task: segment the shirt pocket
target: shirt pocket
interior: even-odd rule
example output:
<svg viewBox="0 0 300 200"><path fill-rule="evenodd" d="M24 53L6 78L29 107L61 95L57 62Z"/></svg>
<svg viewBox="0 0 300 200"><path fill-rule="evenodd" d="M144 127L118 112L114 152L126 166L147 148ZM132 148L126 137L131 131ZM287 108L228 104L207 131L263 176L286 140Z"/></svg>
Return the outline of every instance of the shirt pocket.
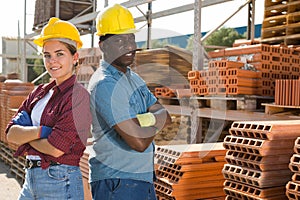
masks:
<svg viewBox="0 0 300 200"><path fill-rule="evenodd" d="M134 115L135 117L135 115L140 113L142 112L140 108L140 102L137 101L139 100L137 100L135 95L132 95L132 96L129 101L129 105L130 105L129 111L131 116Z"/></svg>

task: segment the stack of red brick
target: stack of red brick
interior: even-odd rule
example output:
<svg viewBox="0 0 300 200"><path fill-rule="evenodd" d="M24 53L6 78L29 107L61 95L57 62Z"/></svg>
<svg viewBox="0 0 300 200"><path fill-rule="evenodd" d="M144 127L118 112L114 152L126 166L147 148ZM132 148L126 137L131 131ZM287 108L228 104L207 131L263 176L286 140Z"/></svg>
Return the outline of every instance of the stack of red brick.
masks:
<svg viewBox="0 0 300 200"><path fill-rule="evenodd" d="M259 44L254 44L254 45L235 47L209 52L211 59L208 70L202 70L198 72L193 71L189 73L190 85L193 89L195 94L199 95L220 94L253 94L265 96L275 96L275 80L280 79L298 79L300 70L300 54L296 47L289 47L277 45ZM223 70L215 67L211 67L211 65L215 66L214 62L227 62L234 63L232 62L240 63L238 72L242 70L248 74L248 75L254 71L258 71L257 74L258 81L252 80L251 81L247 80L247 83L241 79L250 78L248 77L238 78L232 82L224 81L224 77L230 75L228 70L235 67L228 67L224 76ZM250 89L250 85L254 86L256 83L256 89ZM212 84L216 83L219 86L212 88ZM245 83L247 86L247 90L245 90ZM217 78L211 78L211 76L215 76ZM196 80L198 76L200 80ZM233 89L229 89L234 85Z"/></svg>
<svg viewBox="0 0 300 200"><path fill-rule="evenodd" d="M223 189L224 178L222 174L222 169L225 163L224 156L226 152L221 143L209 143L205 144L174 145L166 146L160 146L156 148L155 163L157 180L155 182L155 187L158 200L167 200L206 199L223 200L225 196Z"/></svg>
<svg viewBox="0 0 300 200"><path fill-rule="evenodd" d="M287 183L286 188L286 195L289 199L294 200L300 199L300 137L298 137L295 142L294 151L294 153L290 161L289 167L292 172L294 173L292 177L292 180Z"/></svg>
<svg viewBox="0 0 300 200"><path fill-rule="evenodd" d="M214 61L210 61L208 66L208 70L194 71L190 71L188 74L188 78L190 82L190 86L194 94L199 95L228 95L245 94L254 95L258 93L258 78L260 78L260 73L257 71L243 69L244 67L244 63L240 62L225 60L216 60Z"/></svg>
<svg viewBox="0 0 300 200"><path fill-rule="evenodd" d="M224 184L224 190L228 199L286 199L285 187L292 174L288 166L289 165L289 161L293 153L295 139L300 136L300 120L288 120L286 121L262 121L234 122L229 130L230 135L226 136L223 143L226 150L228 150L225 157L227 164L224 165L223 174L226 180Z"/></svg>
<svg viewBox="0 0 300 200"><path fill-rule="evenodd" d="M6 83L0 83L0 108L1 118L0 129L1 149L0 154L2 160L10 166L10 171L22 180L24 180L25 174L24 166L25 161L24 157L15 158L13 155L14 151L17 149L18 145L16 144L7 142L5 132L6 127L9 122L14 114L16 113L17 109L25 99L30 92L34 89L34 85L31 83L8 82Z"/></svg>
<svg viewBox="0 0 300 200"><path fill-rule="evenodd" d="M0 107L2 115L1 120L1 141L7 144L6 138L5 135L5 129L12 116L15 114L16 110L21 104L25 99L30 92L34 89L34 84L30 83L6 82L8 83L2 83L0 84L1 88L0 93ZM17 149L15 145L10 143L9 145L13 150Z"/></svg>
<svg viewBox="0 0 300 200"><path fill-rule="evenodd" d="M293 106L300 106L300 80L294 80L288 79L290 80L276 80L275 91L275 103L276 105Z"/></svg>

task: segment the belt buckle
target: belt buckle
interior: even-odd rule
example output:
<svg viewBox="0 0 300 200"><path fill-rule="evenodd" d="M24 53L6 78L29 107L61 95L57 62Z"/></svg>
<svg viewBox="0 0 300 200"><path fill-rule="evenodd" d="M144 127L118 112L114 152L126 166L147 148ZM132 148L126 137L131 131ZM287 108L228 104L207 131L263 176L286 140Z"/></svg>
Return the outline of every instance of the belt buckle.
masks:
<svg viewBox="0 0 300 200"><path fill-rule="evenodd" d="M27 169L31 169L33 167L33 163L32 160L28 160L28 165Z"/></svg>

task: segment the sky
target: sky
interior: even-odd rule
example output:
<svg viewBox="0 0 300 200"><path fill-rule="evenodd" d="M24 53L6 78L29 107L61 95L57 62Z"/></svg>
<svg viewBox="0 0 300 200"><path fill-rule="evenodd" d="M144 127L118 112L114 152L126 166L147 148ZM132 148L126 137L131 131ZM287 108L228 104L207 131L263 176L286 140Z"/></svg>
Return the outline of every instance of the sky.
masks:
<svg viewBox="0 0 300 200"><path fill-rule="evenodd" d="M35 0L26 0L26 13L25 11L24 4L25 0L9 0L9 1L0 1L0 28L1 26L0 36L11 37L23 37L25 32L27 34L33 33L32 29L34 20L35 4ZM179 14L152 20L152 39L162 38L170 36L192 34L194 31L194 11L190 11ZM203 8L201 18L201 30L205 32L215 28L227 18L239 7L247 0L235 0L233 1ZM153 13L176 7L192 3L196 0L155 0L152 4ZM243 9L223 25L226 27L238 27L247 25L247 5ZM255 17L255 24L261 24L263 20L264 6L264 0L256 0ZM137 28L142 28L142 31L136 35L137 41L143 41L147 39L146 30L146 22L136 24ZM91 35L82 36L83 43L84 43L83 47L87 48L91 48ZM134 17L138 17L142 16L141 12L136 8L130 8L130 10L133 14ZM98 0L97 11L101 10L104 6L103 4L104 0ZM127 1L125 0L108 0L109 4L120 3ZM147 3L138 7L146 14L147 8ZM24 16L26 16L26 32L24 29ZM0 53L2 53L2 47L0 42ZM94 46L97 46L97 40L95 40ZM173 5L169 5L171 1Z"/></svg>

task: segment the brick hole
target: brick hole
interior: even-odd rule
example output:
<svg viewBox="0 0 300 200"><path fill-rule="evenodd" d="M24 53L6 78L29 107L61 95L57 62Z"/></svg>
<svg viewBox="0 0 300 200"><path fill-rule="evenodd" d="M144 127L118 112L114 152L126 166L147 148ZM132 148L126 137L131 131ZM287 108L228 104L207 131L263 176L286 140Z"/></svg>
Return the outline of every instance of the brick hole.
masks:
<svg viewBox="0 0 300 200"><path fill-rule="evenodd" d="M263 143L261 141L257 141L256 144L256 146L260 147L260 145L261 147Z"/></svg>
<svg viewBox="0 0 300 200"><path fill-rule="evenodd" d="M244 156L244 159L249 159L250 155L248 154L244 154L243 158Z"/></svg>
<svg viewBox="0 0 300 200"><path fill-rule="evenodd" d="M232 126L234 128L238 128L240 124L238 123L233 123Z"/></svg>
<svg viewBox="0 0 300 200"><path fill-rule="evenodd" d="M290 181L289 188L289 189L294 190L296 189L296 185L291 183Z"/></svg>
<svg viewBox="0 0 300 200"><path fill-rule="evenodd" d="M293 161L299 163L300 158L295 156L293 156Z"/></svg>
<svg viewBox="0 0 300 200"><path fill-rule="evenodd" d="M250 131L246 133L248 134L245 136L248 136L252 138L254 137L254 133Z"/></svg>
<svg viewBox="0 0 300 200"><path fill-rule="evenodd" d="M300 181L300 176L297 174L295 174L295 181Z"/></svg>
<svg viewBox="0 0 300 200"><path fill-rule="evenodd" d="M251 126L252 127L250 128L255 130L257 127L257 125L256 124L252 124Z"/></svg>
<svg viewBox="0 0 300 200"><path fill-rule="evenodd" d="M267 134L263 133L262 133L260 134L260 138L265 139L269 138L267 136Z"/></svg>
<svg viewBox="0 0 300 200"><path fill-rule="evenodd" d="M261 156L256 156L256 157L255 161L260 162L261 161L263 157Z"/></svg>
<svg viewBox="0 0 300 200"><path fill-rule="evenodd" d="M250 140L249 145L253 145L251 146L255 145L256 142L255 141L251 141Z"/></svg>
<svg viewBox="0 0 300 200"><path fill-rule="evenodd" d="M298 171L298 167L294 166L292 166L292 171Z"/></svg>

